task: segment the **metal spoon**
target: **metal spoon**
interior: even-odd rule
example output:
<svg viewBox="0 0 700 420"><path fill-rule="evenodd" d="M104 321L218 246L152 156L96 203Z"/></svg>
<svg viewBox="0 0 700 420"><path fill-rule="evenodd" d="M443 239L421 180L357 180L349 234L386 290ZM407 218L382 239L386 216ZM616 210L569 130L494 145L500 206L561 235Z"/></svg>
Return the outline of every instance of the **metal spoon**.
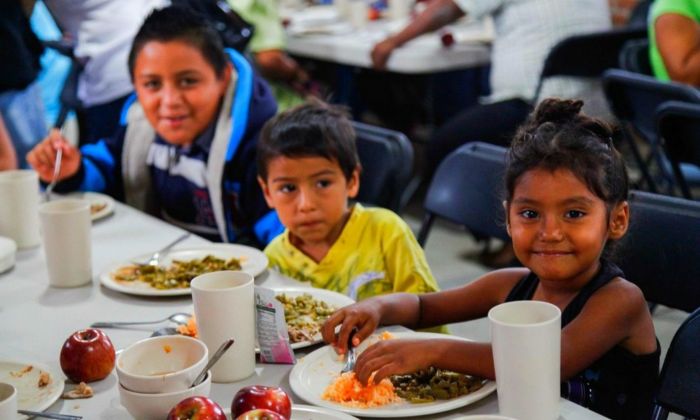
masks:
<svg viewBox="0 0 700 420"><path fill-rule="evenodd" d="M49 183L44 192L44 197L46 202L50 201L52 192L58 181L58 176L59 176L62 159L62 155L63 153L62 148L58 148L56 152L56 156L54 166L54 170L51 182Z"/></svg>
<svg viewBox="0 0 700 420"><path fill-rule="evenodd" d="M84 418L81 416L69 415L54 413L41 412L25 410L20 409L16 411L21 414L33 417L41 417L60 420L78 420Z"/></svg>
<svg viewBox="0 0 700 420"><path fill-rule="evenodd" d="M230 338L223 342L221 345L210 359L206 365L193 382L191 386L192 387L199 385L206 376L206 374L209 370L220 358L231 346L234 342L234 338Z"/></svg>
<svg viewBox="0 0 700 420"><path fill-rule="evenodd" d="M154 337L168 335L177 335L178 333L177 329L172 327L163 327L165 328L160 328L154 331L151 335L151 337Z"/></svg>
<svg viewBox="0 0 700 420"><path fill-rule="evenodd" d="M141 265L145 265L158 266L160 262L160 258L162 257L162 254L166 254L168 250L169 250L174 246L180 242L186 239L191 235L188 231L161 249L153 253L149 259L144 263L135 263Z"/></svg>
<svg viewBox="0 0 700 420"><path fill-rule="evenodd" d="M357 328L353 328L348 337L347 348L347 357L346 362L344 366L341 371L341 374L352 371L355 367L356 359L355 347L354 347L352 342L354 335L358 332Z"/></svg>
<svg viewBox="0 0 700 420"><path fill-rule="evenodd" d="M96 322L91 325L91 327L96 328L117 328L123 326L138 325L142 325L160 323L164 322L169 320L179 325L184 325L188 322L192 315L188 313L175 313L163 319L152 321L143 321L121 322Z"/></svg>

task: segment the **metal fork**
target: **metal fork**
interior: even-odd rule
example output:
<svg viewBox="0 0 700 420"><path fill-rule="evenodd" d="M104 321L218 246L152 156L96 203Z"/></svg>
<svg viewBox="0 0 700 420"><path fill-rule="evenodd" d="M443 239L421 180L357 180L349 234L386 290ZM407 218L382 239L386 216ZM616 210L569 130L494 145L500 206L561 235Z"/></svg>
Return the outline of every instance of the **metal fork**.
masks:
<svg viewBox="0 0 700 420"><path fill-rule="evenodd" d="M142 265L159 266L159 262L162 254L164 254L174 246L182 241L186 239L190 236L190 232L186 232L186 233L182 235L161 249L153 253L149 259L144 263L134 263L138 265Z"/></svg>
<svg viewBox="0 0 700 420"><path fill-rule="evenodd" d="M54 170L51 182L49 183L44 192L44 198L46 202L50 201L51 197L51 193L58 181L58 176L59 176L62 159L62 155L63 153L62 148L58 147L56 154L56 157L54 165Z"/></svg>
<svg viewBox="0 0 700 420"><path fill-rule="evenodd" d="M79 420L83 418L82 416L69 415L63 414L45 412L41 412L25 410L20 409L16 411L20 414L26 415L32 417L41 417L60 420Z"/></svg>
<svg viewBox="0 0 700 420"><path fill-rule="evenodd" d="M355 349L352 342L354 335L358 332L357 328L353 328L348 337L347 348L347 357L346 362L344 366L341 371L341 375L343 373L349 372L353 370L356 362L356 356Z"/></svg>

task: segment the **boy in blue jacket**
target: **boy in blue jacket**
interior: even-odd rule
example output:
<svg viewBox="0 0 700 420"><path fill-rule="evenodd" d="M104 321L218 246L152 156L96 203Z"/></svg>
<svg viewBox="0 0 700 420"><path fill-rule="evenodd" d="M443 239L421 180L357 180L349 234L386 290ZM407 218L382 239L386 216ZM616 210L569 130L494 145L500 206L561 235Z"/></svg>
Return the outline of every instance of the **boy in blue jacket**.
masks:
<svg viewBox="0 0 700 420"><path fill-rule="evenodd" d="M125 105L122 115L122 126L114 136L78 150L67 143L56 129L28 154L27 158L44 182L50 182L53 176L56 152L60 148L64 153L56 191L102 191L165 220L212 240L263 245L283 230L276 215L268 209L256 181L255 150L259 129L276 111L276 105L267 85L255 75L249 63L235 51L224 49L216 32L200 17L180 7L168 7L153 12L144 22L133 42L128 65L137 95Z"/></svg>

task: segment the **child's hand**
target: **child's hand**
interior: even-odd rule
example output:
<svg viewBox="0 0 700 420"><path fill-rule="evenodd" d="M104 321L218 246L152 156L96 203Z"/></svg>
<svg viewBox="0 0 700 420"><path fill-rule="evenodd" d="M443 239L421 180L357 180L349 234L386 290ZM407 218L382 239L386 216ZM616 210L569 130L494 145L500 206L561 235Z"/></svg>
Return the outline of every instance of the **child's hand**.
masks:
<svg viewBox="0 0 700 420"><path fill-rule="evenodd" d="M371 335L377 327L381 317L379 309L381 303L373 299L367 299L361 302L341 308L329 317L321 328L321 331L324 341L334 346L335 350L340 354L344 354L347 350L347 344L348 338L354 327L358 329L353 338L353 346L358 346L363 340ZM334 334L337 325L341 326L338 335Z"/></svg>
<svg viewBox="0 0 700 420"><path fill-rule="evenodd" d="M61 148L63 152L61 167L58 176L59 181L74 175L79 170L81 155L78 149L69 144L62 136L58 129L52 129L47 137L34 147L26 156L27 161L38 174L41 180L48 183L52 181L57 150Z"/></svg>
<svg viewBox="0 0 700 420"><path fill-rule="evenodd" d="M373 372L376 372L372 382L376 384L383 379L392 375L411 373L428 367L435 364L433 358L436 353L434 348L435 344L432 340L390 339L381 341L369 347L359 355L354 370L360 383L366 384Z"/></svg>

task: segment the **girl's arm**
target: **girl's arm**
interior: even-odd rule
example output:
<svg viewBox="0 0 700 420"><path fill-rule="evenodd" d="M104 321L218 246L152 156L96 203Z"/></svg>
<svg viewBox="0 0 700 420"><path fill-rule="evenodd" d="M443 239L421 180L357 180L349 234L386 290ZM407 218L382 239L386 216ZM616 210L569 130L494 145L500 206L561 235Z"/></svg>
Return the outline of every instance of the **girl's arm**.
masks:
<svg viewBox="0 0 700 420"><path fill-rule="evenodd" d="M18 166L16 154L14 147L12 143L9 135L5 127L2 117L0 115L0 171L14 169Z"/></svg>
<svg viewBox="0 0 700 420"><path fill-rule="evenodd" d="M666 13L657 18L654 24L658 48L671 80L696 86L700 86L700 23L680 14Z"/></svg>
<svg viewBox="0 0 700 420"><path fill-rule="evenodd" d="M578 316L562 330L561 347L561 379L566 380L585 369L616 345L620 345L634 354L647 354L656 351L656 340L652 320L644 296L637 286L625 280L617 279L597 291L588 301Z"/></svg>

